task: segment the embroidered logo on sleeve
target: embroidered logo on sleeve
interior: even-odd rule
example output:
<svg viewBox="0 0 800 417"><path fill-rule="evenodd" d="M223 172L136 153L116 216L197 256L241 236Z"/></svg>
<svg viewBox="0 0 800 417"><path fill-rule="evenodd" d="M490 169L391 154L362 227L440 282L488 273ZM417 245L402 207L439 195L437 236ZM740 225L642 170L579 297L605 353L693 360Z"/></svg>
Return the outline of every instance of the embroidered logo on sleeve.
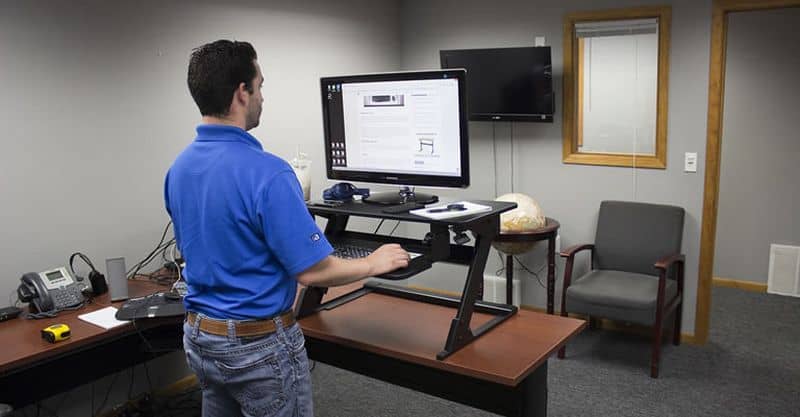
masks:
<svg viewBox="0 0 800 417"><path fill-rule="evenodd" d="M318 241L320 240L320 236L319 233L313 233L310 237L310 239L314 242Z"/></svg>

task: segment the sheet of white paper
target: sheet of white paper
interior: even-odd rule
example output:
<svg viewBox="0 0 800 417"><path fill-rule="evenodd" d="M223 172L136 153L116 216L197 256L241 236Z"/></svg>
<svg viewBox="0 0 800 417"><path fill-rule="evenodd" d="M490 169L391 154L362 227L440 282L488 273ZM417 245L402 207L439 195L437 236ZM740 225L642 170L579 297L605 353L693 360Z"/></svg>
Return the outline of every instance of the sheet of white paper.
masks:
<svg viewBox="0 0 800 417"><path fill-rule="evenodd" d="M90 313L79 315L78 318L91 324L96 325L105 329L109 329L129 322L125 321L116 320L115 315L118 309L110 306Z"/></svg>
<svg viewBox="0 0 800 417"><path fill-rule="evenodd" d="M411 210L409 213L433 219L443 219L467 216L491 210L491 206L483 205L466 201L460 201L449 204L460 204L464 206L465 210L450 211L436 212L437 209L446 208L448 204L444 204L436 206L431 206L421 209ZM430 211L434 209L434 213Z"/></svg>

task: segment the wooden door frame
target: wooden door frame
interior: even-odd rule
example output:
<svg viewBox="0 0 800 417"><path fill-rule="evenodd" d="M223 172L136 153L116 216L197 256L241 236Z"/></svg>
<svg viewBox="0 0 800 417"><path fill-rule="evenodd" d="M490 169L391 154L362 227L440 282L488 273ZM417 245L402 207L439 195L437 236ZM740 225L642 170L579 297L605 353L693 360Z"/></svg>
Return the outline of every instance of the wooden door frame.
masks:
<svg viewBox="0 0 800 417"><path fill-rule="evenodd" d="M708 340L710 316L711 293L719 196L719 184L724 93L725 57L727 37L727 19L728 13L794 7L800 7L800 0L713 0L712 19L707 130L706 161L699 267L694 341L703 345Z"/></svg>

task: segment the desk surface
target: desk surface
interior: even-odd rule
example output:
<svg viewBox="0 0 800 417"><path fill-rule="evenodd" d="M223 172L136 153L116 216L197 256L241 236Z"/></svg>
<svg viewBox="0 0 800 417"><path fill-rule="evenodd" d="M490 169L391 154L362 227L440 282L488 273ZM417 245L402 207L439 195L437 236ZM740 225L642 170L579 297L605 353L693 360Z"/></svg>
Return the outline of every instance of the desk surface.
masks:
<svg viewBox="0 0 800 417"><path fill-rule="evenodd" d="M408 212L400 213L384 213L382 210L388 206L364 203L359 200L352 200L335 207L330 207L316 204L313 201L308 203L308 208L313 214L320 215L341 215L365 217L379 218L432 224L453 225L469 225L481 220L514 209L517 203L494 201L474 200L470 200L471 202L492 207L490 211L475 214L467 216L456 217L436 220L421 216L414 215Z"/></svg>
<svg viewBox="0 0 800 417"><path fill-rule="evenodd" d="M522 310L486 334L442 361L436 360L436 355L444 345L456 309L371 293L335 309L321 312L300 320L305 336L333 342L406 361L511 386L515 386L572 337L585 327L585 321ZM0 323L0 339L6 342L4 348L0 350L0 375L22 368L42 360L60 357L98 342L131 333L135 329L131 323L107 330L80 320L77 316L112 305L119 306L123 302L109 303L107 294L97 298L93 303L79 310L61 313L57 318L37 320L15 319ZM41 339L40 329L56 323L68 324L73 334L69 340L52 344ZM132 298L163 290L163 287L147 281L129 281L129 292ZM327 300L359 287L360 283L328 290ZM474 313L472 323L473 329L491 319L490 315Z"/></svg>
<svg viewBox="0 0 800 417"><path fill-rule="evenodd" d="M523 310L442 361L436 360L436 355L444 346L450 324L456 313L456 309L372 293L328 311L322 311L299 321L306 336L320 339L418 364L515 387L554 352L585 327L585 321ZM325 297L329 299L359 287L360 283L339 288L331 288ZM493 317L476 312L473 316L471 328L476 328Z"/></svg>
<svg viewBox="0 0 800 417"><path fill-rule="evenodd" d="M45 359L58 357L91 345L101 340L112 338L116 335L121 335L132 332L134 328L132 324L126 324L107 330L79 319L78 315L84 314L110 306L120 307L125 301L111 303L108 292L95 298L92 303L78 310L62 312L57 317L35 320L28 320L21 317L0 323L0 340L4 341L4 345L0 352L0 375L5 373ZM70 339L53 344L47 342L41 338L40 330L48 326L62 322L70 327L72 334ZM129 293L131 297L137 297L168 289L148 281L130 280L129 285Z"/></svg>

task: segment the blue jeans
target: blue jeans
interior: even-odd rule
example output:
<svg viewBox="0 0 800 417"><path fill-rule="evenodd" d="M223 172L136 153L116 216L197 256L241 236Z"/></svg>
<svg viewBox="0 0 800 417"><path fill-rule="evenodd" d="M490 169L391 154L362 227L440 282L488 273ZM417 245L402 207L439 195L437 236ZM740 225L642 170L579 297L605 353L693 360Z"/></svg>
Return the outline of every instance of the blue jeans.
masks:
<svg viewBox="0 0 800 417"><path fill-rule="evenodd" d="M309 369L303 334L297 323L285 329L279 317L274 319L278 330L270 335L243 338L235 336L233 322L228 320L229 336L210 335L197 327L204 316L199 314L194 326L185 321L183 342L188 364L197 376L202 390L202 417L257 417L268 416L291 417L313 417L312 395Z"/></svg>

